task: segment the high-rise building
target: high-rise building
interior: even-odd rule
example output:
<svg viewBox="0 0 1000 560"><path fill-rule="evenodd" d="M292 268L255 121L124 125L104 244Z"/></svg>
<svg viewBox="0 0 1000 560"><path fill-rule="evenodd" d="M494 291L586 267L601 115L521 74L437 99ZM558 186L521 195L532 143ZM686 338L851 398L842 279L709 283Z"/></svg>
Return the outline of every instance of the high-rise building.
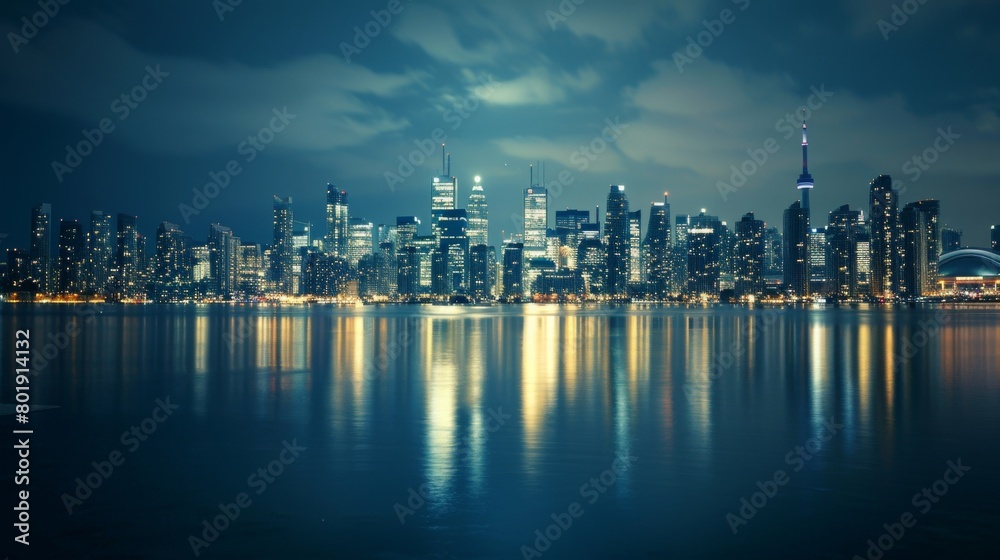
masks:
<svg viewBox="0 0 1000 560"><path fill-rule="evenodd" d="M808 262L810 289L810 294L821 294L826 292L827 274L827 231L825 227L822 228L810 228L808 240Z"/></svg>
<svg viewBox="0 0 1000 560"><path fill-rule="evenodd" d="M670 293L670 274L672 269L670 261L671 240L670 207L667 193L664 193L664 201L651 203L650 215L645 240L643 244L645 262L647 293L647 297L658 300L664 300Z"/></svg>
<svg viewBox="0 0 1000 560"><path fill-rule="evenodd" d="M940 202L936 200L920 200L906 205L900 215L902 267L900 293L909 298L916 298L929 295L937 291L938 275L938 262L940 255L940 235L939 228Z"/></svg>
<svg viewBox="0 0 1000 560"><path fill-rule="evenodd" d="M189 240L178 225L164 221L158 226L151 283L152 291L151 296L154 301L164 303L183 301L190 297L190 286L192 274L192 253L189 246Z"/></svg>
<svg viewBox="0 0 1000 560"><path fill-rule="evenodd" d="M400 216L396 218L396 225L398 241L398 249L401 250L414 245L414 239L419 235L419 227L421 223L417 217L413 216Z"/></svg>
<svg viewBox="0 0 1000 560"><path fill-rule="evenodd" d="M579 243L577 258L578 267L583 278L585 293L591 297L607 295L607 254L605 245L600 239L586 238Z"/></svg>
<svg viewBox="0 0 1000 560"><path fill-rule="evenodd" d="M555 215L556 225L557 229L579 230L583 224L590 223L590 212L587 210L565 209L567 210L556 210Z"/></svg>
<svg viewBox="0 0 1000 560"><path fill-rule="evenodd" d="M237 292L243 297L248 298L262 294L266 281L266 273L260 244L241 244L240 249L240 257L237 269L238 273Z"/></svg>
<svg viewBox="0 0 1000 560"><path fill-rule="evenodd" d="M606 291L608 296L614 299L624 299L628 297L628 285L630 277L631 255L631 243L629 202L623 185L611 185L607 200L604 236L606 253L606 270L607 276Z"/></svg>
<svg viewBox="0 0 1000 560"><path fill-rule="evenodd" d="M492 297L492 292L490 280L492 275L490 268L491 261L489 255L491 248L483 244L479 244L471 247L470 268L470 296L477 301L489 301Z"/></svg>
<svg viewBox="0 0 1000 560"><path fill-rule="evenodd" d="M114 252L112 240L112 224L110 215L100 211L91 212L90 227L87 238L86 277L86 291L97 294L102 294L107 290L111 271L114 264Z"/></svg>
<svg viewBox="0 0 1000 560"><path fill-rule="evenodd" d="M271 248L271 268L270 279L277 293L292 294L295 288L293 260L294 252L292 198L281 198L274 195L273 204L273 240ZM317 273L323 271L327 263L319 261L314 269Z"/></svg>
<svg viewBox="0 0 1000 560"><path fill-rule="evenodd" d="M736 257L735 288L734 292L737 299L759 298L764 295L765 229L764 222L755 218L753 213L747 213L736 225L737 250Z"/></svg>
<svg viewBox="0 0 1000 560"><path fill-rule="evenodd" d="M709 215L704 209L699 215L691 218L691 224L687 231L687 291L691 296L713 299L719 296L720 287L722 256L721 252L722 232L723 226L718 217Z"/></svg>
<svg viewBox="0 0 1000 560"><path fill-rule="evenodd" d="M630 257L629 270L629 283L635 285L641 284L644 280L643 276L641 234L641 210L629 211L629 253Z"/></svg>
<svg viewBox="0 0 1000 560"><path fill-rule="evenodd" d="M800 298L809 296L808 240L809 228L809 210L803 209L800 201L797 201L784 211L784 221L783 272L785 289L793 295Z"/></svg>
<svg viewBox="0 0 1000 560"><path fill-rule="evenodd" d="M691 223L691 216L686 214L676 216L673 234L671 265L672 271L671 276L672 280L671 285L671 289L672 293L678 294L687 292L688 264L688 233Z"/></svg>
<svg viewBox="0 0 1000 560"><path fill-rule="evenodd" d="M411 244L402 247L397 253L397 290L400 297L405 301L419 296L420 292L420 260L418 248Z"/></svg>
<svg viewBox="0 0 1000 560"><path fill-rule="evenodd" d="M1000 251L1000 225L992 225L990 229L991 231L990 237L991 239L991 249L995 251Z"/></svg>
<svg viewBox="0 0 1000 560"><path fill-rule="evenodd" d="M844 205L830 213L828 225L826 229L827 253L827 276L831 293L843 298L857 298L859 282L858 265L858 246L859 234L863 231L860 225L861 211L851 210L849 205Z"/></svg>
<svg viewBox="0 0 1000 560"><path fill-rule="evenodd" d="M446 295L468 292L469 249L468 224L467 212L463 209L439 211L438 227L440 242L438 249L443 260L443 271L444 276L441 285L444 291L439 291L437 295Z"/></svg>
<svg viewBox="0 0 1000 560"><path fill-rule="evenodd" d="M509 302L516 302L522 300L524 293L523 279L524 277L524 243L505 243L503 250L503 298Z"/></svg>
<svg viewBox="0 0 1000 560"><path fill-rule="evenodd" d="M764 238L765 252L765 276L775 278L781 278L783 273L783 239L781 230L776 227L770 227L765 230Z"/></svg>
<svg viewBox="0 0 1000 560"><path fill-rule="evenodd" d="M892 178L887 175L880 175L870 183L870 211L872 274L870 285L871 294L876 298L893 297L898 291L898 207L897 194L892 187Z"/></svg>
<svg viewBox="0 0 1000 560"><path fill-rule="evenodd" d="M7 264L7 268L6 275L4 279L3 290L8 293L16 292L30 289L32 281L30 275L30 252L23 249L12 248L8 248L6 256Z"/></svg>
<svg viewBox="0 0 1000 560"><path fill-rule="evenodd" d="M941 228L941 242L942 254L953 252L962 248L963 231L945 226Z"/></svg>
<svg viewBox="0 0 1000 560"><path fill-rule="evenodd" d="M345 256L351 268L357 268L357 264L364 255L373 254L375 246L373 242L374 223L360 218L352 217L349 219L348 240L348 248Z"/></svg>
<svg viewBox="0 0 1000 560"><path fill-rule="evenodd" d="M241 243L240 238L234 236L231 228L217 224L210 224L207 247L209 251L210 277L210 289L212 294L219 298L230 299L236 290Z"/></svg>
<svg viewBox="0 0 1000 560"><path fill-rule="evenodd" d="M114 299L135 299L140 297L142 290L142 276L145 247L137 228L137 216L118 213L117 218L117 237L114 272Z"/></svg>
<svg viewBox="0 0 1000 560"><path fill-rule="evenodd" d="M348 196L345 190L340 189L334 185L328 183L327 188L326 223L326 235L324 239L324 250L329 254L337 257L348 258L349 234L349 219Z"/></svg>
<svg viewBox="0 0 1000 560"><path fill-rule="evenodd" d="M431 221L432 234L436 240L440 241L440 232L438 228L439 216L441 212L456 209L458 185L457 178L451 175L450 162L450 154L446 153L444 144L442 144L442 165L441 174L434 178L432 182L432 198Z"/></svg>
<svg viewBox="0 0 1000 560"><path fill-rule="evenodd" d="M45 203L33 208L31 217L30 258L30 279L36 285L39 292L48 293L52 291L55 286L52 270L53 265L51 255L51 247L52 243L51 234L51 204Z"/></svg>
<svg viewBox="0 0 1000 560"><path fill-rule="evenodd" d="M467 204L468 225L469 229L468 234L470 246L474 247L480 245L488 245L488 232L489 216L487 199L482 185L480 176L476 176Z"/></svg>
<svg viewBox="0 0 1000 560"><path fill-rule="evenodd" d="M542 258L546 256L546 243L548 226L547 213L548 192L544 186L534 185L524 190L523 207L523 225L524 233L523 237L525 248L525 258L529 261L534 258Z"/></svg>
<svg viewBox="0 0 1000 560"><path fill-rule="evenodd" d="M61 219L58 246L58 284L57 291L61 294L73 294L81 292L84 284L83 280L84 276L82 272L84 261L84 237L81 225L75 220L69 221Z"/></svg>

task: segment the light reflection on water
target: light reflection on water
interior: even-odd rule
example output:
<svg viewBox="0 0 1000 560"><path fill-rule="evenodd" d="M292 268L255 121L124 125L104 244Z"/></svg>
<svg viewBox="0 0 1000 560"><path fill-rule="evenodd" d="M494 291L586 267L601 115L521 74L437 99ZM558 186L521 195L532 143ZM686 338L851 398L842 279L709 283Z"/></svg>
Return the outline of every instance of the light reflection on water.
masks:
<svg viewBox="0 0 1000 560"><path fill-rule="evenodd" d="M184 503L140 546L185 553L185 536L285 438L297 437L311 449L289 475L215 549L319 556L333 550L357 557L512 557L571 502L580 500L579 487L609 467L616 455L639 457L577 523L545 556L571 558L590 554L773 557L796 545L815 557L863 554L866 539L878 536L881 524L905 510L910 495L939 476L945 461L962 455L977 473L896 550L929 552L970 546L998 521L988 503L998 497L998 457L1000 310L974 307L879 310L752 310L722 307L614 308L531 306L495 308L417 307L315 308L105 307L33 381L33 402L61 407L37 416L50 438L46 476L54 529L67 547L92 545L76 529L82 520L114 526L123 522L113 504L134 502L137 516L178 500ZM114 444L118 433L148 413L153 399L166 395L183 404L182 412L136 456L78 517L61 513L58 495ZM739 536L733 536L723 518L779 467L789 449L823 433L831 416L845 426ZM17 328L31 328L40 344L75 318L71 309L2 307L5 339ZM139 499L130 489L148 479L173 480L179 467L199 474L197 485L165 484ZM426 503L401 527L392 506L425 483ZM511 417L494 429L496 409Z"/></svg>

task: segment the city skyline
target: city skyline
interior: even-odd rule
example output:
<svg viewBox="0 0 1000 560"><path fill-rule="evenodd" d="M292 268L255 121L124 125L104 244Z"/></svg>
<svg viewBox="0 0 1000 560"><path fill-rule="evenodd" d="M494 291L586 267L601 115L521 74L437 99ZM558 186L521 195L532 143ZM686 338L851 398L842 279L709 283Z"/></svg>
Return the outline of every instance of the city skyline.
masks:
<svg viewBox="0 0 1000 560"><path fill-rule="evenodd" d="M520 2L484 7L436 1L405 4L374 37L355 38L384 6L333 6L315 3L275 14L263 7L242 5L224 13L192 3L183 24L190 41L142 29L178 23L175 11L153 6L124 6L114 17L100 4L67 7L34 37L7 50L1 76L12 86L0 94L0 105L10 117L0 180L14 188L10 205L0 209L0 224L23 224L22 208L59 200L57 210L107 208L205 231L216 216L248 238L267 241L267 200L276 191L304 202L315 197L314 186L331 181L352 193L355 214L373 219L388 203L391 215L404 215L425 198L425 179L438 171L437 136L447 136L463 203L473 176L481 175L495 194L494 216L516 213L520 201L507 195L525 188L525 162L546 161L549 182L567 172L552 208L592 208L609 184L628 184L633 203L655 200L669 190L676 208L708 208L733 224L747 210L771 225L780 224L787 201L787 170L798 163L797 127L806 115L814 133L812 172L823 181L811 200L814 208L865 207L868 194L855 188L883 172L902 182L909 198L940 198L946 223L961 215L970 246L987 246L989 226L997 221L982 204L996 189L996 114L1000 103L991 74L977 71L972 61L997 56L988 25L999 8L974 2L926 3L892 28L893 3L846 0L817 6L806 13L751 2L635 3L628 13L592 0L563 15L559 7ZM187 216L176 210L233 160L240 168L207 209ZM14 2L0 12L3 35L21 35L22 19L38 9L34 3ZM75 151L106 117L113 128L89 154L67 164L67 145ZM271 26L295 30L295 38L269 46L245 30ZM956 30L954 41L929 41L938 25ZM25 244L23 227L0 227L17 247ZM302 220L320 225L324 210L302 208ZM767 145L775 147L761 166L749 158ZM369 42L358 54L341 46ZM400 164L415 152L413 172ZM74 96L51 96L50 91L76 91ZM735 174L747 161L751 176ZM737 190L720 196L720 183ZM71 168L57 174L54 162ZM43 77L30 69L51 68ZM836 37L838 49L825 48Z"/></svg>

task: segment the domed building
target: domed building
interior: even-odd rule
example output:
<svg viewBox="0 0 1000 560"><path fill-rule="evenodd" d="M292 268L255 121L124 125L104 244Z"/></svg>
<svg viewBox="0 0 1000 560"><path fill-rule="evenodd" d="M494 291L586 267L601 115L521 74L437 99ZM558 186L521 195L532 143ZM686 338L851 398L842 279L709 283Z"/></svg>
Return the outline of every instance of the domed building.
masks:
<svg viewBox="0 0 1000 560"><path fill-rule="evenodd" d="M995 294L1000 293L1000 253L985 249L968 248L954 251L942 255L939 260L939 283L943 293L952 295L960 293L980 293Z"/></svg>

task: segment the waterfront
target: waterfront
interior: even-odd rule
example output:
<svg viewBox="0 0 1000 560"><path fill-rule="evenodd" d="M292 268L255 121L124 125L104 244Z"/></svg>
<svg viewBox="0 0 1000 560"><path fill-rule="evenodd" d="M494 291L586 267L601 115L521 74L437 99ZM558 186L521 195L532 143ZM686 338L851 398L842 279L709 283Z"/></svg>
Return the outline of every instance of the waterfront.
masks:
<svg viewBox="0 0 1000 560"><path fill-rule="evenodd" d="M202 536L203 524L244 491L253 499L200 553L202 557L331 558L523 558L526 545L547 558L847 558L860 555L907 511L917 519L891 547L885 558L991 557L1000 520L995 507L1000 498L1000 309L981 305L874 309L751 309L724 306L622 307L533 306L493 307L375 306L362 307L128 306L43 306L0 307L4 380L11 379L13 331L30 328L38 357L31 402L58 408L33 412L33 550L50 556L161 558L194 557L189 535ZM64 496L117 449L125 460L68 514ZM971 468L924 512L911 498L938 480L956 460ZM133 448L121 435L150 416L159 398L179 407ZM304 449L262 488L248 479L294 442ZM788 479L750 515L741 514L742 501L770 488L780 469ZM537 536L568 516L573 521L539 543ZM0 400L12 403L9 381Z"/></svg>

